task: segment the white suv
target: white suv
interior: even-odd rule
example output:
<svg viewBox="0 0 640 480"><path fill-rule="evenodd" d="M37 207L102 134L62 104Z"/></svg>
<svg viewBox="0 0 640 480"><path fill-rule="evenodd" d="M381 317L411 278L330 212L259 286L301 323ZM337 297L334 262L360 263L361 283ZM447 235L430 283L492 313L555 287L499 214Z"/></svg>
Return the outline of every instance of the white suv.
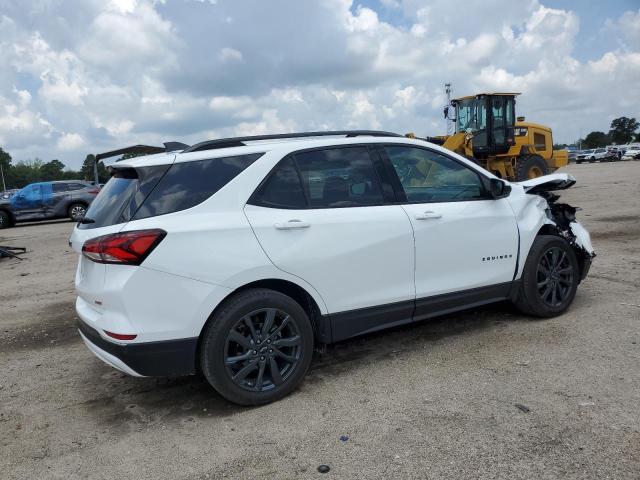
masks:
<svg viewBox="0 0 640 480"><path fill-rule="evenodd" d="M72 247L81 254L76 280L79 332L89 349L103 361L128 374L142 376L175 376L201 372L220 394L238 404L262 404L285 396L301 382L309 366L314 346L509 298L524 313L548 318L564 312L572 301L578 285L587 273L594 254L587 231L575 220L575 208L554 201L559 197L549 191L570 187L576 181L568 174L554 174L519 183L502 181L469 160L428 142L383 132L349 131L236 138L210 141L179 151L123 160L114 164L111 177L71 236Z"/></svg>

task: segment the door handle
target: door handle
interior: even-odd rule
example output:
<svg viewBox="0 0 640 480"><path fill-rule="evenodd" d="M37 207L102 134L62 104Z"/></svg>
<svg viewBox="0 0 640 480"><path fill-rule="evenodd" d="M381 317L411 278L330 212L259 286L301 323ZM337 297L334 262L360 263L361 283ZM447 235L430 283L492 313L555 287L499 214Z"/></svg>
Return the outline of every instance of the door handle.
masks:
<svg viewBox="0 0 640 480"><path fill-rule="evenodd" d="M415 219L418 220L438 219L442 217L442 215L436 212L432 211L425 211L425 212L418 214L415 215Z"/></svg>
<svg viewBox="0 0 640 480"><path fill-rule="evenodd" d="M280 230L299 229L306 228L310 227L310 224L297 219L293 219L286 222L279 222L274 224L275 228Z"/></svg>

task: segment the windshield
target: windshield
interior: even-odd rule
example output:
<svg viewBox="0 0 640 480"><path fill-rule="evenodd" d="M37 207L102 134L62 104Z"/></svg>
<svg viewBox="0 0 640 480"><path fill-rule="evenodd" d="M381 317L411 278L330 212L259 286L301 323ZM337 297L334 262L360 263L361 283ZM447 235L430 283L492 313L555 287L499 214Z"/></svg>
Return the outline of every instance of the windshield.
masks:
<svg viewBox="0 0 640 480"><path fill-rule="evenodd" d="M486 128L486 102L484 98L477 99L473 98L458 101L456 105L457 109L457 132L465 132L469 130L473 132L479 131Z"/></svg>

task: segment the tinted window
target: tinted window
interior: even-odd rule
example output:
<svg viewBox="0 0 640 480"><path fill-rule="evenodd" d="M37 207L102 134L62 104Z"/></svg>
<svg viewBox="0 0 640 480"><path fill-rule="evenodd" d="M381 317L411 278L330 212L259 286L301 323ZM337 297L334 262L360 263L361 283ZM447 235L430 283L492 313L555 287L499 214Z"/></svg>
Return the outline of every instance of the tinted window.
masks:
<svg viewBox="0 0 640 480"><path fill-rule="evenodd" d="M366 146L318 150L300 153L295 155L295 160L301 175L308 199L310 208L332 208L374 205L384 203L378 178Z"/></svg>
<svg viewBox="0 0 640 480"><path fill-rule="evenodd" d="M53 183L52 185L52 189L53 193L59 193L63 192L67 190L67 184L65 183Z"/></svg>
<svg viewBox="0 0 640 480"><path fill-rule="evenodd" d="M85 189L86 185L78 183L69 183L68 186L68 190L72 191L77 190Z"/></svg>
<svg viewBox="0 0 640 480"><path fill-rule="evenodd" d="M282 208L301 209L306 208L306 201L300 180L292 157L287 157L278 164L250 201L251 204L277 208Z"/></svg>
<svg viewBox="0 0 640 480"><path fill-rule="evenodd" d="M486 198L482 184L478 174L471 169L443 155L424 149L400 146L387 146L385 149L398 176L409 202L414 203L437 202L468 200Z"/></svg>
<svg viewBox="0 0 640 480"><path fill-rule="evenodd" d="M167 169L169 165L164 165L157 167L140 168L136 170L132 168L115 170L112 176L91 204L85 216L85 221L91 219L94 223L80 223L80 229L95 228L126 222L130 216L129 211L131 204L135 204L134 200L137 192L147 185L147 189L152 188Z"/></svg>
<svg viewBox="0 0 640 480"><path fill-rule="evenodd" d="M195 161L173 164L136 211L132 219L140 219L174 212L190 208L204 201L215 193L262 155L262 153L251 154Z"/></svg>

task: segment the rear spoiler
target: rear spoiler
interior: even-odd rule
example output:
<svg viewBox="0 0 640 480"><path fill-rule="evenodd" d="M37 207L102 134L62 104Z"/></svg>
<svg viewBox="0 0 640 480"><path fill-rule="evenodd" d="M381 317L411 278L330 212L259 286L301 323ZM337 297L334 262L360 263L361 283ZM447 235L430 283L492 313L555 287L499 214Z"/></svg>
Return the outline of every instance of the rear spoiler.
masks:
<svg viewBox="0 0 640 480"><path fill-rule="evenodd" d="M174 151L184 150L190 147L190 146L180 142L163 142L164 147L151 146L147 145L136 145L98 154L95 156L94 167L95 184L99 184L98 171L98 163L102 160L116 156L121 156L130 153L136 154L136 156L141 155L146 155L162 153L166 153Z"/></svg>

